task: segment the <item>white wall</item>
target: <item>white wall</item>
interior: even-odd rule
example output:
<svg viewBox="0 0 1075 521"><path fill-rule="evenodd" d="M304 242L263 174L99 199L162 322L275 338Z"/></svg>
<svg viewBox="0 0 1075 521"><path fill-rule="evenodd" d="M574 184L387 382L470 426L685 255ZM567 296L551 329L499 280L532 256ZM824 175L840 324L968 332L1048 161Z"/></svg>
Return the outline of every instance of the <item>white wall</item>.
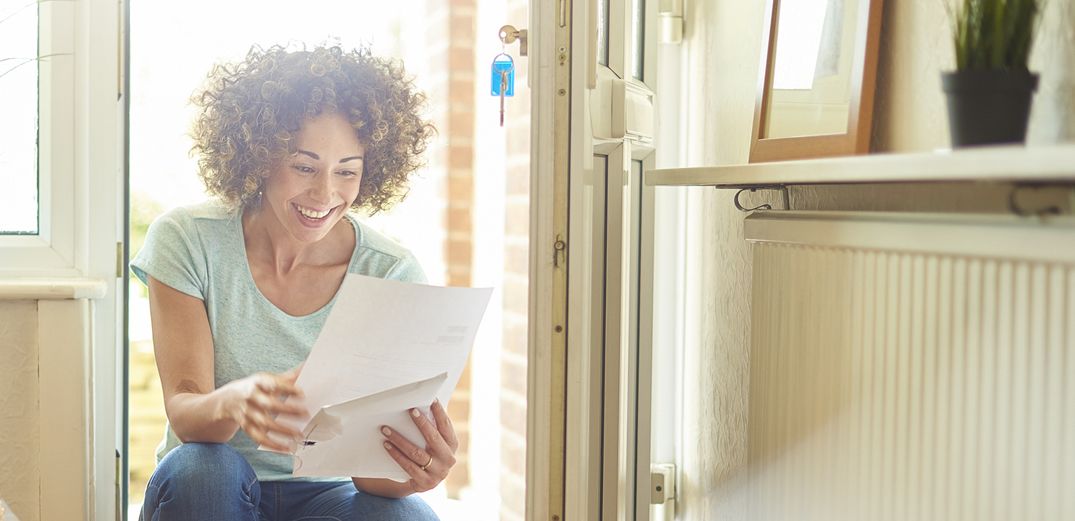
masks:
<svg viewBox="0 0 1075 521"><path fill-rule="evenodd" d="M0 366L0 495L23 521L39 520L38 507L40 432L38 402L38 374L37 301L0 301L0 357L4 358Z"/></svg>
<svg viewBox="0 0 1075 521"><path fill-rule="evenodd" d="M694 188L688 197L700 204L700 230L692 238L701 243L698 255L688 262L700 266L701 304L697 342L687 344L682 383L684 395L680 462L682 471L677 512L685 520L746 519L747 426L751 276L749 249L741 234L744 215L733 209L730 192ZM688 154L688 166L745 163L748 158L765 2L733 0L691 0L687 2L686 69L700 72L689 75L688 90L693 116L686 134L693 137ZM887 0L885 8L873 142L875 151L929 150L948 146L946 115L939 74L952 63L944 4L937 0ZM1071 1L1050 1L1040 41L1033 55L1032 68L1043 73L1031 120L1030 142L1050 142L1075 140L1075 33ZM938 186L871 188L848 187L793 191L792 206L798 209L925 209L941 211L1004 211L1007 192L1001 189Z"/></svg>
<svg viewBox="0 0 1075 521"><path fill-rule="evenodd" d="M104 397L103 393L91 391L95 372L93 358L111 359L111 351L95 358L91 354L94 309L90 300L76 297L41 300L12 300L11 284L0 285L0 329L0 351L8 362L0 366L0 494L22 521L94 519L94 508L111 509L107 501L115 492L113 484L96 478L101 466L114 465L113 457L93 459L103 449L113 450L109 438L95 444L95 419L111 417L103 407L91 405L91 399ZM102 496L94 496L98 483L107 483L98 490ZM110 514L97 512L97 519L109 518ZM23 293L42 292L39 287Z"/></svg>

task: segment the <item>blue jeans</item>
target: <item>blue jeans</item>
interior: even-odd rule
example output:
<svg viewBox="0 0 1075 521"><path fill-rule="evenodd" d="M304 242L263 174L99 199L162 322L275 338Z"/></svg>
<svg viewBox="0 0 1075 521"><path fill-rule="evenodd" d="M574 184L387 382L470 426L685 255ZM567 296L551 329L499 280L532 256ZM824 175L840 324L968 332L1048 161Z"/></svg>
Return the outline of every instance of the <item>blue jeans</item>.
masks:
<svg viewBox="0 0 1075 521"><path fill-rule="evenodd" d="M186 520L209 521L296 521L328 520L337 521L382 520L438 520L437 516L421 498L414 496L398 499L385 498L357 491L351 482L319 482L291 481L259 482L253 469L238 452L224 444L188 443L171 450L161 462L148 483L140 518L145 521L173 521Z"/></svg>

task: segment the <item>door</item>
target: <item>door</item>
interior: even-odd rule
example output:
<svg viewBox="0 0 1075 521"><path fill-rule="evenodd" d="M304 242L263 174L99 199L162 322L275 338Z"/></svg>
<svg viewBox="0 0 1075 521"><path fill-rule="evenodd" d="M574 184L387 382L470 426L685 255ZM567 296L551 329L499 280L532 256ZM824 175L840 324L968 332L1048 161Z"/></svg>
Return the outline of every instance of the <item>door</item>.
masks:
<svg viewBox="0 0 1075 521"><path fill-rule="evenodd" d="M643 173L654 166L655 36L655 2L642 0L559 1L533 4L531 17L535 39L533 94L531 276L531 347L529 519L586 519L619 520L647 519L649 499L649 367L646 316L649 312L649 260L640 253L641 224L652 209L652 198L642 188Z"/></svg>

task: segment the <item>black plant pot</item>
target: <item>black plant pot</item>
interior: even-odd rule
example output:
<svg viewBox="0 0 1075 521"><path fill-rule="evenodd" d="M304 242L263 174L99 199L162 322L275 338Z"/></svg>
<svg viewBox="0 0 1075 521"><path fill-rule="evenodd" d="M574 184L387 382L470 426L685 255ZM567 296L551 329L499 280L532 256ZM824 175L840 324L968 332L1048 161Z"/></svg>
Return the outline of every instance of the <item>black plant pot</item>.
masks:
<svg viewBox="0 0 1075 521"><path fill-rule="evenodd" d="M1026 132L1032 96L1038 85L1038 75L1025 71L985 70L966 70L941 74L943 87L947 97L950 133L953 147L1025 142Z"/></svg>

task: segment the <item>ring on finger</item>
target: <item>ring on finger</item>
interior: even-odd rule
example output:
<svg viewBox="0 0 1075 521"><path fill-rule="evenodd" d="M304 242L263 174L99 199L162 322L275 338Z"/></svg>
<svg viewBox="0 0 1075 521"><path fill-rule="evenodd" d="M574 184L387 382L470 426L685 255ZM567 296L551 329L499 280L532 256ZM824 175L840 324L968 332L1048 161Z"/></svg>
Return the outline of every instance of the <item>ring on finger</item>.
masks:
<svg viewBox="0 0 1075 521"><path fill-rule="evenodd" d="M433 457L431 454L429 457L429 461L425 464L419 467L422 471L426 471L433 461Z"/></svg>

